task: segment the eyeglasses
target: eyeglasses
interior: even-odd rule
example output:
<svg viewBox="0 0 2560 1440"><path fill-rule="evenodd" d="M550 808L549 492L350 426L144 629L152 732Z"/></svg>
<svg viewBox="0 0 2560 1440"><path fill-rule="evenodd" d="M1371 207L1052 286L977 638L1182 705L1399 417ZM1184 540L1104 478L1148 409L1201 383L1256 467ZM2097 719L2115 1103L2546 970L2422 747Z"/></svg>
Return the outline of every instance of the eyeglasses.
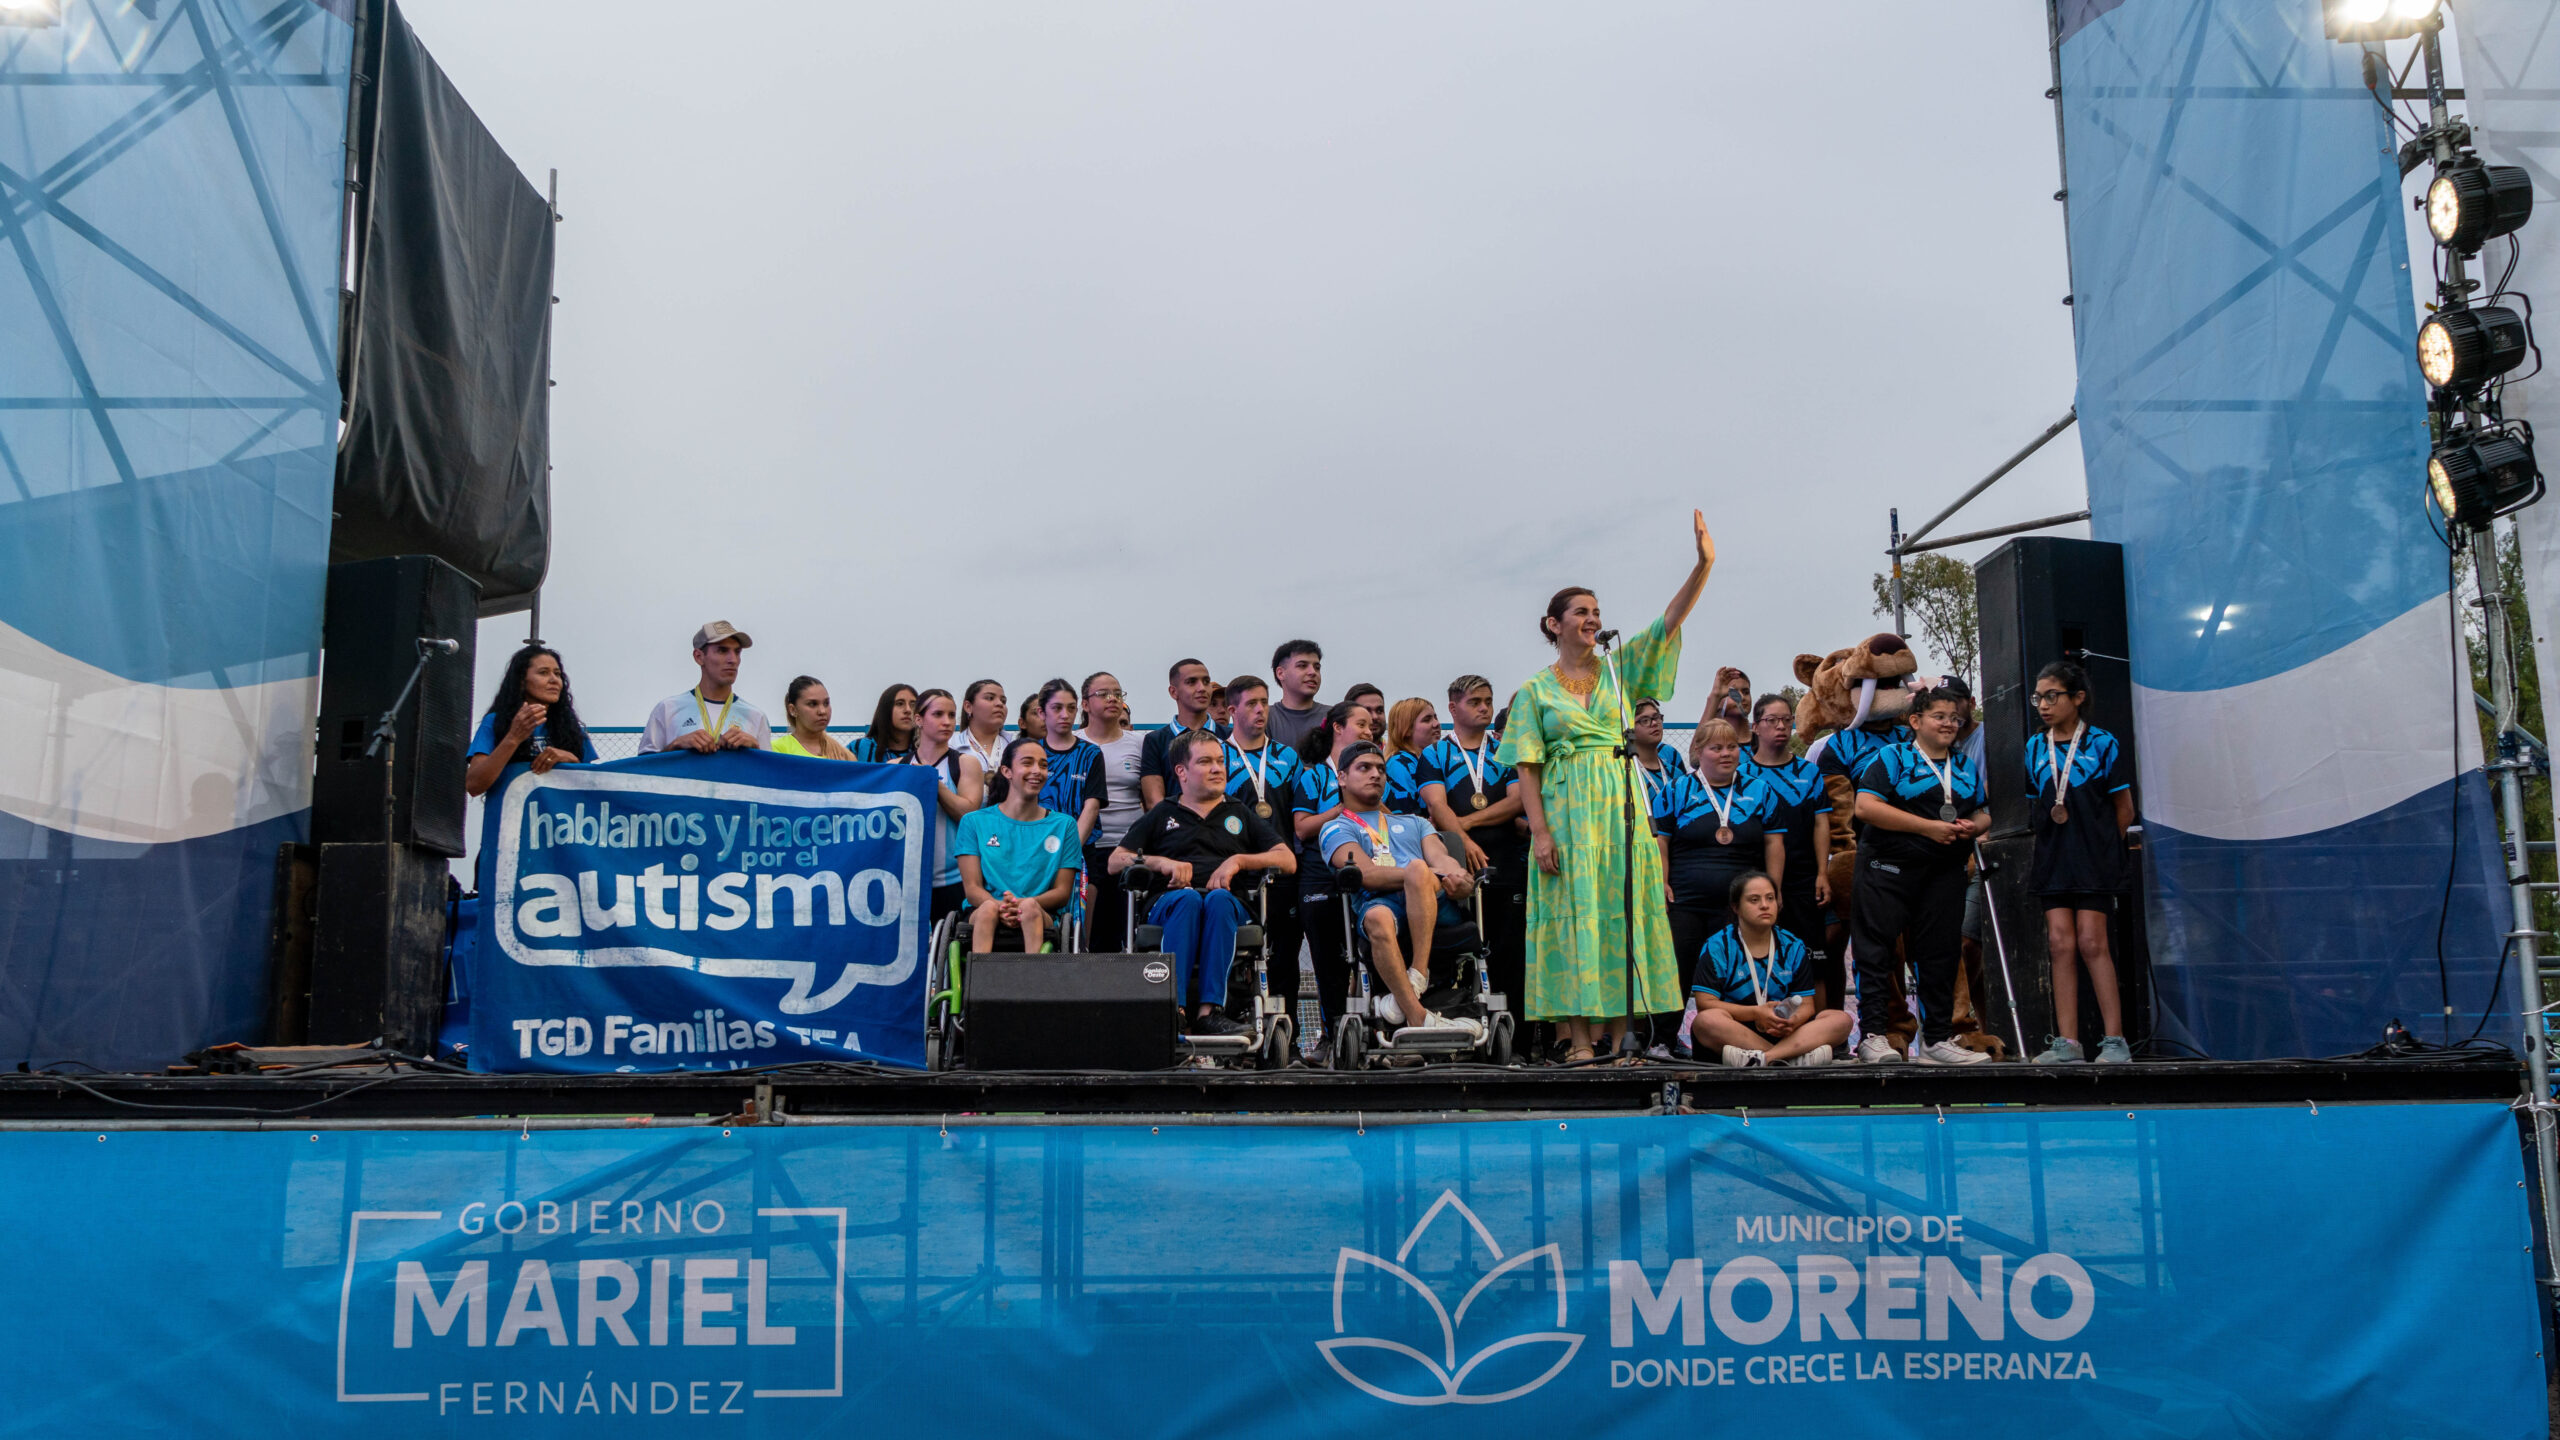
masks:
<svg viewBox="0 0 2560 1440"><path fill-rule="evenodd" d="M2063 700L2067 698L2067 692L2055 691L2036 691L2032 698L2038 703Z"/></svg>
<svg viewBox="0 0 2560 1440"><path fill-rule="evenodd" d="M1118 700L1125 699L1125 691L1117 689L1102 689L1094 692L1090 698Z"/></svg>

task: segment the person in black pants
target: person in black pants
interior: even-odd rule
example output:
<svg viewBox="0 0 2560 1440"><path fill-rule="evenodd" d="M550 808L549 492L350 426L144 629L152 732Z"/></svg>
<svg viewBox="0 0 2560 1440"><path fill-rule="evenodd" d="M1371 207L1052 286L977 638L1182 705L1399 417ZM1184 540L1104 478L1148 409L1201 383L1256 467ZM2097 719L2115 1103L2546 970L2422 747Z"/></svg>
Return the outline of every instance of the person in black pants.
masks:
<svg viewBox="0 0 2560 1440"><path fill-rule="evenodd" d="M1495 710L1492 686L1484 677L1471 674L1455 678L1446 689L1452 728L1417 758L1416 777L1423 806L1438 828L1463 836L1465 853L1460 857L1471 871L1489 875L1481 890L1490 982L1516 1014L1524 1004L1528 844L1515 771L1497 758L1498 744L1488 732Z"/></svg>
<svg viewBox="0 0 2560 1440"><path fill-rule="evenodd" d="M2035 797L2029 820L2035 841L2028 881L2045 914L2054 996L2055 1033L2036 1064L2071 1063L2085 1058L2077 1037L2079 969L2086 965L2104 1029L2095 1059L2100 1063L2130 1063L2132 1056L2125 1039L2120 994L2111 954L2109 923L2118 894L2127 887L2130 858L2124 834L2136 817L2130 779L2114 736L2082 718L2089 698L2086 672L2076 664L2057 661L2040 669L2032 696L2046 729L2029 739L2025 754L2026 780Z"/></svg>
<svg viewBox="0 0 2560 1440"><path fill-rule="evenodd" d="M1725 718L1711 718L1702 723L1697 745L1702 769L1695 776L1671 766L1653 804L1653 827L1664 854L1670 930L1684 990L1692 984L1694 967L1708 939L1733 923L1729 890L1742 875L1760 871L1777 877L1786 865L1784 832L1769 791L1740 774L1741 730Z"/></svg>
<svg viewBox="0 0 2560 1440"><path fill-rule="evenodd" d="M1977 766L1954 748L1970 688L1952 677L1915 697L1910 714L1911 740L1883 750L1860 772L1855 815L1863 830L1851 926L1860 1020L1864 1033L1855 1057L1864 1062L1897 1062L1906 1058L1886 1029L1897 940L1916 972L1922 1063L1974 1064L1991 1058L1955 1042L1951 1023L1968 871L1973 844L1990 826L1987 798Z"/></svg>
<svg viewBox="0 0 2560 1440"><path fill-rule="evenodd" d="M1338 759L1355 744L1372 739L1375 723L1368 709L1347 699L1331 707L1324 720L1309 733L1294 782L1290 810L1298 845L1299 918L1313 964L1327 1038L1345 1010L1350 979L1341 897L1335 893L1332 873L1321 851L1321 830L1341 812L1343 801L1339 782Z"/></svg>
<svg viewBox="0 0 2560 1440"><path fill-rule="evenodd" d="M1228 796L1249 806L1256 815L1281 828L1284 838L1295 839L1291 817L1299 760L1293 751L1268 735L1269 696L1267 683L1254 675L1242 675L1228 682L1224 692L1229 698L1232 729L1223 742ZM1299 919L1297 883L1273 883L1264 889L1271 992L1284 1000L1295 1016L1300 984L1300 950L1304 932ZM1232 1002L1240 1006L1252 997L1238 996Z"/></svg>
<svg viewBox="0 0 2560 1440"><path fill-rule="evenodd" d="M1825 944L1823 909L1829 902L1828 867L1833 807L1820 770L1811 759L1789 753L1795 727L1793 706L1784 694L1763 694L1753 703L1749 748L1741 759L1740 774L1770 792L1785 834L1785 861L1779 925L1808 946L1807 977L1816 983L1824 1005L1845 1009L1845 956Z"/></svg>

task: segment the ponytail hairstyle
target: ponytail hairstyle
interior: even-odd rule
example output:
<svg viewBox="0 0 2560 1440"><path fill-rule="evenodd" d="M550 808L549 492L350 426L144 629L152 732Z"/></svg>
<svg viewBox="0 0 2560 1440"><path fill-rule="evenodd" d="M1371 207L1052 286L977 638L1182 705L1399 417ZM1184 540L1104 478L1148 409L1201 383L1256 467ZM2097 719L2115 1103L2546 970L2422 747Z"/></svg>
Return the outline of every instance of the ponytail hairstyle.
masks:
<svg viewBox="0 0 2560 1440"><path fill-rule="evenodd" d="M988 804L1002 804L1009 798L1010 782L1007 774L1015 757L1027 747L1045 748L1045 741L1026 732L1009 741L1001 753L997 770L985 779Z"/></svg>
<svg viewBox="0 0 2560 1440"><path fill-rule="evenodd" d="M2088 696L2088 676L2083 666L2067 660L2057 660L2042 667L2034 678L2038 682L2052 679L2084 706Z"/></svg>
<svg viewBox="0 0 2560 1440"><path fill-rule="evenodd" d="M1750 885L1756 881L1770 884L1774 892L1777 888L1776 883L1765 871L1753 869L1736 876L1728 887L1728 908L1737 911L1744 896Z"/></svg>
<svg viewBox="0 0 2560 1440"><path fill-rule="evenodd" d="M517 711L526 700L525 681L531 664L539 657L549 656L559 668L561 679L560 699L548 705L543 726L548 745L582 757L586 752L586 732L574 708L565 661L554 648L530 642L513 654L488 712L496 720L495 733L502 740ZM533 758L533 740L528 737L506 763L530 763Z"/></svg>
<svg viewBox="0 0 2560 1440"><path fill-rule="evenodd" d="M1561 619L1576 596L1590 596L1596 600L1596 593L1586 587L1569 586L1555 593L1548 605L1539 626L1541 637L1552 646L1558 644Z"/></svg>
<svg viewBox="0 0 2560 1440"><path fill-rule="evenodd" d="M1329 762L1338 736L1357 714L1364 713L1365 708L1355 701L1347 699L1336 703L1327 710L1324 717L1309 734L1309 744L1302 756L1309 764Z"/></svg>
<svg viewBox="0 0 2560 1440"><path fill-rule="evenodd" d="M1040 717L1041 695L1034 694L1025 697L1018 708L1016 723L1017 733L1023 735L1045 735L1045 728Z"/></svg>
<svg viewBox="0 0 2560 1440"><path fill-rule="evenodd" d="M1113 676L1113 672L1094 672L1086 677L1076 691L1079 702L1079 728L1089 728L1095 723L1095 712L1090 700L1094 685L1100 679Z"/></svg>

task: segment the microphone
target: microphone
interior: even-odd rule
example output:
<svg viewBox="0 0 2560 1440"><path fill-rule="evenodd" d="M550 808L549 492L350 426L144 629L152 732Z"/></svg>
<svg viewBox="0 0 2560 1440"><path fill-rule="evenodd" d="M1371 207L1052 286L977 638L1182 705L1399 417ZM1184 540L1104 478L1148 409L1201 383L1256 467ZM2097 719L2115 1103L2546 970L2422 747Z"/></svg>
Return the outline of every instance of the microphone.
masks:
<svg viewBox="0 0 2560 1440"><path fill-rule="evenodd" d="M1620 637L1620 631L1613 629L1608 629L1600 632L1597 638L1597 647L1607 647L1614 646Z"/></svg>
<svg viewBox="0 0 2560 1440"><path fill-rule="evenodd" d="M431 650L449 655L457 653L461 647L458 640L450 638L421 637L418 642L422 651Z"/></svg>

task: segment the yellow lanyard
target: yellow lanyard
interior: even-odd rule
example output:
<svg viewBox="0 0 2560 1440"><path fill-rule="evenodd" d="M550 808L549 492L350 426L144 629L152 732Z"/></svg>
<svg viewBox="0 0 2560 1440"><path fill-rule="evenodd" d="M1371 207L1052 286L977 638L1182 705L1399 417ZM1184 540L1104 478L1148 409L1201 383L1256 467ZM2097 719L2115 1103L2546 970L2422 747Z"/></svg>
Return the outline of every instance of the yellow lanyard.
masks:
<svg viewBox="0 0 2560 1440"><path fill-rule="evenodd" d="M1388 836L1388 823L1385 811L1381 810L1379 827L1372 831L1368 823L1346 807L1342 811L1343 816L1352 821L1362 834L1372 842L1372 858L1377 864L1391 866L1394 862Z"/></svg>
<svg viewBox="0 0 2560 1440"><path fill-rule="evenodd" d="M719 716L719 727L715 728L697 687L690 692L695 700L698 718L704 730L712 734L716 741L725 735L730 712L735 700L734 692L724 703Z"/></svg>

